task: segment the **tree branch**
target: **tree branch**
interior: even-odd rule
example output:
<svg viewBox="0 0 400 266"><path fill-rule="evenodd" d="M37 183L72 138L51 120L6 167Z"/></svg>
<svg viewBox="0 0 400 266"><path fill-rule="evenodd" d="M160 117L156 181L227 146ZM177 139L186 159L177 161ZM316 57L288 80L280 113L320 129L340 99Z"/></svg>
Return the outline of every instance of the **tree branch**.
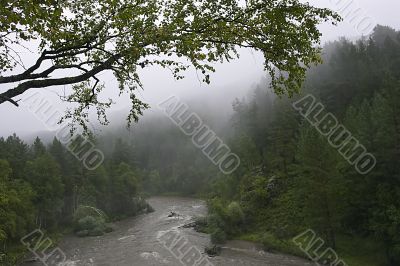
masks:
<svg viewBox="0 0 400 266"><path fill-rule="evenodd" d="M18 107L20 105L16 102L18 101L15 101L12 99L6 96L2 95L0 95L0 101L5 102L7 101L12 103L13 104Z"/></svg>
<svg viewBox="0 0 400 266"><path fill-rule="evenodd" d="M0 77L0 84L11 83L26 80L47 77L42 74L47 72L48 70L44 71L39 74L32 74L35 70L39 69L42 63L46 60L52 60L65 57L69 57L78 55L89 51L93 49L97 49L96 45L101 45L98 43L92 46L87 43L80 46L76 46L68 48L64 47L64 48L52 51L44 51L38 59L35 64L22 73L20 74L3 77Z"/></svg>
<svg viewBox="0 0 400 266"><path fill-rule="evenodd" d="M38 80L32 80L24 82L20 84L14 88L7 91L1 94L0 95L0 104L14 97L22 94L26 91L32 88L42 88L52 86L65 85L78 83L86 80L107 69L111 69L113 63L123 56L121 54L117 54L106 60L103 64L96 67L80 75L69 77L52 79Z"/></svg>

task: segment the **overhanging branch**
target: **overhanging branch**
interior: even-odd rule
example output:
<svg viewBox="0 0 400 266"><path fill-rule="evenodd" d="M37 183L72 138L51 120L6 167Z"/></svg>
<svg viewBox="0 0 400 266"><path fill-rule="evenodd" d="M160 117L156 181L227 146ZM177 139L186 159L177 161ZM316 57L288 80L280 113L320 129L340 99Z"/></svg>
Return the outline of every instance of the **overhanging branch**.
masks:
<svg viewBox="0 0 400 266"><path fill-rule="evenodd" d="M103 64L96 67L80 75L75 76L71 77L60 78L39 80L32 80L24 82L13 88L1 94L0 95L0 104L4 103L14 97L22 94L26 91L33 88L41 88L53 86L66 85L78 83L86 80L105 70L112 68L113 63L117 61L118 59L122 57L122 54L117 54L106 60Z"/></svg>
<svg viewBox="0 0 400 266"><path fill-rule="evenodd" d="M16 102L18 101L15 101L12 99L6 96L2 95L0 95L0 101L5 102L7 101L13 104L18 107L20 105Z"/></svg>

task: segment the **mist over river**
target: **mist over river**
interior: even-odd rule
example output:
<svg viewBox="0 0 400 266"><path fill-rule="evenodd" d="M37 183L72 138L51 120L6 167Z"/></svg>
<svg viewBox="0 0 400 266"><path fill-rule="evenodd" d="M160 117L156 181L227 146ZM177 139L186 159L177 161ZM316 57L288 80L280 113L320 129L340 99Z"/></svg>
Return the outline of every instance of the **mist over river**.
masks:
<svg viewBox="0 0 400 266"><path fill-rule="evenodd" d="M59 245L68 257L66 266L129 266L172 265L183 265L160 241L160 236L166 232L172 230L187 239L190 246L195 246L202 252L202 256L206 256L203 248L210 245L210 240L208 235L196 232L191 228L183 228L182 226L193 221L193 217L205 215L207 210L204 201L197 199L174 197L155 197L148 200L155 210L155 212L127 219L114 224L114 231L103 236L82 238L70 235L63 238ZM314 265L309 262L292 256L264 252L261 247L244 241L231 241L223 246L221 256L207 258L213 265L254 265L285 266ZM24 263L23 266L37 266L42 265L40 262ZM172 211L180 215L175 217L168 217Z"/></svg>

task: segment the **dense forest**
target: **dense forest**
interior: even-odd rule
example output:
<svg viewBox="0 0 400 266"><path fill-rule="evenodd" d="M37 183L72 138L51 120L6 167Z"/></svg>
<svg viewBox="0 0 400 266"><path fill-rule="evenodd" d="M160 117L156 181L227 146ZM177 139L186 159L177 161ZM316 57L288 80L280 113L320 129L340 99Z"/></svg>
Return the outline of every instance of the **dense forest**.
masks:
<svg viewBox="0 0 400 266"><path fill-rule="evenodd" d="M209 232L214 243L222 243L228 239L238 238L261 242L267 249L281 250L299 255L291 240L305 230L312 229L326 240L325 244L341 253L351 265L400 265L400 106L400 32L385 26L377 26L371 36L354 41L343 39L329 43L323 49L323 63L309 70L301 95L291 98L275 96L268 88L268 80L261 80L246 98L233 102L233 113L228 122L212 115L212 111L218 112L218 107L203 109L199 105L193 108L219 135L240 158L241 163L238 169L230 175L225 175L203 155L179 129L163 116L154 117L133 128L133 133L127 134L125 129L114 129L97 137L96 145L105 152L106 159L102 166L93 171L86 170L57 139L46 145L38 138L30 146L15 135L0 139L0 244L0 254L7 254L25 234L38 227L51 231L57 231L74 224L74 215L81 206L91 206L102 210L110 221L134 215L150 208L141 199L149 195L171 194L197 196L207 199L209 214L205 221L204 231ZM311 93L376 157L377 163L374 169L366 175L359 174L291 104Z"/></svg>
<svg viewBox="0 0 400 266"><path fill-rule="evenodd" d="M343 39L329 43L323 49L323 64L310 70L301 95L291 98L277 97L266 89L268 80L261 81L246 99L238 99L233 104L234 113L229 121L221 122L209 115L210 109L195 108L198 113L228 141L230 147L241 159L241 166L232 175L224 175L171 123L160 118L149 122L139 129L131 140L135 148L138 166L142 171L144 187L148 193L173 192L180 194L199 194L207 198L209 207L208 231L216 243L232 238L242 237L262 242L272 249L279 249L297 253L291 245L291 238L310 228L324 238L327 246L337 249L349 257L369 253L373 256L360 261L360 265L398 265L400 261L400 175L399 163L400 157L399 85L400 79L400 33L388 27L377 26L372 35L355 41ZM373 170L365 175L360 174L340 154L291 104L311 93L339 120L366 149L376 157L377 163ZM348 243L359 246L353 253Z"/></svg>
<svg viewBox="0 0 400 266"><path fill-rule="evenodd" d="M400 183L399 168L400 152L399 101L400 33L387 27L378 26L371 37L352 42L345 39L328 44L324 49L324 64L311 70L303 90L304 95L310 93L319 99L329 112L333 113L358 140L376 157L377 163L374 169L366 175L359 174L320 133L291 106L298 99L273 99L265 95L264 89L257 89L252 99L235 103L233 121L235 135L229 140L242 160L241 168L231 176L221 177L213 182L210 198L210 209L218 238L234 236L246 232L262 233L261 237L266 245L281 246L285 244L274 239L290 239L306 229L310 228L322 235L327 245L344 253L350 251L345 242L355 244L361 254L369 249L362 245L370 238L373 243L381 243L389 265L400 265L400 207L399 203ZM244 218L232 221L229 207L239 203ZM379 253L374 250L370 261L365 261L360 265L379 265Z"/></svg>
<svg viewBox="0 0 400 266"><path fill-rule="evenodd" d="M26 144L15 134L5 139L0 137L0 203L1 209L0 222L1 262L7 265L14 265L19 258L21 248L18 245L20 239L35 229L45 230L53 234L72 229L82 236L87 235L101 235L111 229L105 223L110 221L132 216L151 209L141 196L140 189L140 180L130 151L122 142L116 142L111 155L101 166L94 170L87 170L84 166L70 151L87 152L80 148L84 137L79 136L70 143L69 150L56 138L47 146L37 137L32 145ZM99 217L91 213L102 213Z"/></svg>

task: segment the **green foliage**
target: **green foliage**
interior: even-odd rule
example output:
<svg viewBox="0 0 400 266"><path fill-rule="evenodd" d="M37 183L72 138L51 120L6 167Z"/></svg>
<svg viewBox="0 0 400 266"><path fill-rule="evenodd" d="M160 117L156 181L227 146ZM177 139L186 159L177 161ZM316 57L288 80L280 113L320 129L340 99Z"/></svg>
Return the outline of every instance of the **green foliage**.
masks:
<svg viewBox="0 0 400 266"><path fill-rule="evenodd" d="M80 205L77 209L74 214L74 221L75 223L79 223L80 220L88 216L98 219L102 220L107 221L108 219L107 215L101 210L91 206L84 206Z"/></svg>
<svg viewBox="0 0 400 266"><path fill-rule="evenodd" d="M100 217L99 216L95 217L88 215L78 220L76 225L75 230L76 231L78 236L82 237L87 236L100 236L107 232L109 227L107 227L104 219Z"/></svg>
<svg viewBox="0 0 400 266"><path fill-rule="evenodd" d="M130 99L132 106L127 119L129 124L137 119L148 106L137 98L135 90L143 85L140 80L139 69L156 65L170 69L177 80L183 78L183 72L192 66L203 76L202 81L210 83L210 72L215 71L213 64L222 61L229 61L239 56L240 47L248 48L262 53L265 59L264 67L272 78L272 86L278 94L287 93L291 95L299 90L304 80L307 68L320 61L318 44L321 36L317 26L324 21L329 21L334 24L340 20L338 15L327 9L317 8L297 0L279 1L269 1L251 0L244 5L239 0L210 1L139 1L135 3L123 0L90 1L84 0L55 2L51 1L36 2L16 1L1 6L0 30L3 36L0 40L0 71L13 70L19 65L24 65L11 47L22 46L28 41L35 40L39 43L39 54L36 64L22 73L9 77L1 77L0 83L22 83L0 95L0 103L7 101L17 104L12 98L32 88L43 88L56 85L72 85L72 93L62 99L78 104L67 110L63 120L83 126L87 131L88 107L93 106L96 110L100 123L107 124L106 109L111 106L112 100L102 102L99 96L104 88L99 74L104 71L112 71L119 85L120 95L126 92ZM53 71L73 68L80 74L72 77L64 76L52 77ZM32 73L46 63L50 66L37 73Z"/></svg>
<svg viewBox="0 0 400 266"><path fill-rule="evenodd" d="M44 155L46 152L46 148L42 142L41 141L39 137L36 137L32 146L32 154L34 158Z"/></svg>
<svg viewBox="0 0 400 266"><path fill-rule="evenodd" d="M140 177L136 174L134 162L113 164L120 160L121 155L92 171L88 171L56 138L48 147L37 137L31 146L22 142L17 136L13 135L5 140L0 137L0 264L4 263L14 265L23 251L18 248L20 238L37 228L51 232L62 231L64 227L75 228L78 235L85 236L101 235L112 230L106 223L107 221L144 212L151 212L152 208L140 195ZM131 146L128 152L132 152ZM10 162L4 159L9 158Z"/></svg>
<svg viewBox="0 0 400 266"><path fill-rule="evenodd" d="M226 214L229 220L229 223L233 225L239 226L242 224L243 224L245 217L243 212L238 202L231 202L228 206L226 212Z"/></svg>
<svg viewBox="0 0 400 266"><path fill-rule="evenodd" d="M215 244L222 244L226 242L227 238L226 232L219 228L217 228L212 232L210 236L211 236L211 242Z"/></svg>
<svg viewBox="0 0 400 266"><path fill-rule="evenodd" d="M291 239L300 232L311 228L324 240L326 245L337 250L350 265L399 265L400 200L400 145L399 116L400 86L400 32L378 25L369 39L362 39L354 43L345 39L326 45L324 58L326 63L309 71L303 94L311 93L318 98L338 119L377 159L377 166L367 175L360 175L328 142L322 135L293 109L291 101L286 98L265 97L256 89L254 98L247 101L235 102L233 119L235 131L230 133L234 149L243 159L243 165L230 176L221 178L212 183L209 204L209 227L213 228L212 238L218 240L224 232L227 239L243 234L252 240L263 243L268 250L280 250L299 255L303 253L291 243ZM240 230L236 230L231 217L237 217L238 205L243 212L244 222ZM363 243L368 252L353 249L348 246L353 241ZM267 112L259 112L266 104L272 109ZM380 245L371 245L374 241ZM372 258L375 253L380 255Z"/></svg>
<svg viewBox="0 0 400 266"><path fill-rule="evenodd" d="M0 160L0 228L0 243L5 243L9 240L24 236L28 229L32 224L35 212L32 202L34 195L34 193L28 183L18 180L13 180L9 178L12 170L8 162L4 160Z"/></svg>
<svg viewBox="0 0 400 266"><path fill-rule="evenodd" d="M112 179L110 180L111 186L108 210L114 215L112 216L119 215L128 216L135 215L141 208L141 202L134 199L137 193L138 187L138 181L135 174L130 167L130 166L124 163L120 163L114 171Z"/></svg>
<svg viewBox="0 0 400 266"><path fill-rule="evenodd" d="M275 251L279 250L280 251L284 251L285 253L289 253L304 257L307 255L301 252L290 240L282 239L269 232L267 232L263 234L261 238L261 242L266 250L269 251Z"/></svg>
<svg viewBox="0 0 400 266"><path fill-rule="evenodd" d="M207 217L195 217L195 229L197 232L204 233L209 233L208 221Z"/></svg>
<svg viewBox="0 0 400 266"><path fill-rule="evenodd" d="M39 225L50 226L54 225L59 217L60 216L63 203L63 194L64 190L58 164L49 154L45 154L36 158L32 161L27 162L26 168L27 180L31 185L33 189L36 193L34 203L38 210L38 215Z"/></svg>
<svg viewBox="0 0 400 266"><path fill-rule="evenodd" d="M92 230L100 224L101 219L93 217L94 216L86 216L78 220L76 229L77 231L86 230Z"/></svg>
<svg viewBox="0 0 400 266"><path fill-rule="evenodd" d="M38 225L46 228L57 227L61 221L69 225L73 220L81 236L101 234L108 230L104 226L105 217L87 206L102 210L111 220L152 210L141 195L142 188L149 194L168 193L191 195L202 193L208 197L208 217L197 222L201 231L210 233L213 242L217 244L236 237L263 243L267 250L281 250L299 255L303 253L291 243L292 238L307 229L313 229L331 247L337 250L350 265L399 265L400 261L400 120L400 32L379 25L370 38L353 42L342 40L327 44L324 55L325 63L309 71L303 94L313 93L377 159L377 164L371 173L361 175L302 117L292 108L292 100L285 97L278 98L259 89L255 90L252 99L234 102L234 114L230 121L218 127L232 150L242 158L242 165L231 175L222 175L178 129L159 120L141 127L133 140L120 139L113 142L108 138L100 144L107 146L108 158L102 167L90 172L74 159L58 141L54 140L50 147L45 147L38 138L32 146L25 145L15 134L6 139L0 138L0 240L3 253L8 252L9 243L17 241L21 234ZM177 25L201 28L204 17L210 20L211 14L204 14L197 20L187 22L167 12L165 19L172 23L162 25L164 32L157 32L163 38L179 29ZM177 53L189 52L202 46L196 38L187 38L191 33L179 40ZM235 25L216 25L213 30L221 34ZM228 3L203 1L212 8ZM222 10L231 9L236 12L242 12L238 6L223 6ZM265 19L259 12L249 23ZM203 50L196 51L191 57L202 57ZM158 43L170 50L172 42ZM179 7L174 1L165 12ZM134 9L120 15L126 20ZM265 5L273 5L276 1L267 1ZM236 33L239 41L246 37ZM217 120L211 120L210 124L219 124ZM179 12L186 14L183 5ZM270 9L274 16L280 13ZM237 37L221 36L228 39Z"/></svg>
<svg viewBox="0 0 400 266"><path fill-rule="evenodd" d="M227 205L219 199L214 199L208 202L209 211L209 215L207 220L207 224L208 228L207 231L211 232L211 241L216 244L223 243L230 237L237 235L242 231L244 224L245 220L245 216L240 205L236 202L232 202Z"/></svg>

